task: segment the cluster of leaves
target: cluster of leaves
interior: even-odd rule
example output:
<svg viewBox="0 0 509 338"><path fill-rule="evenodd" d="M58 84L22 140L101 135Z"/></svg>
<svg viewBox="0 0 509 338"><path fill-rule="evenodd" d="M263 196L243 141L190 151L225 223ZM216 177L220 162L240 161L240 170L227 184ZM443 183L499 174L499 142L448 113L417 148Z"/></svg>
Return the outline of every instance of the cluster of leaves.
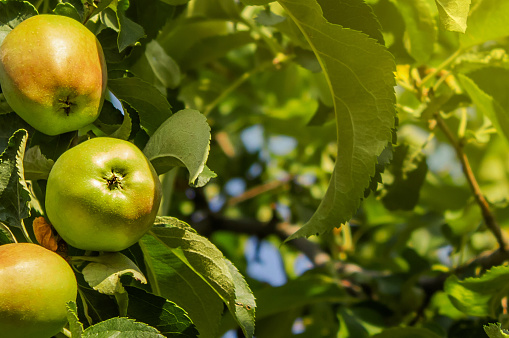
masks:
<svg viewBox="0 0 509 338"><path fill-rule="evenodd" d="M507 335L507 267L498 265L509 258L503 246L509 221L509 164L508 71L509 2L490 0L278 0L233 0L55 1L0 1L1 38L21 21L40 12L69 16L84 23L99 39L107 56L110 96L95 124L77 132L48 137L33 130L0 102L0 195L0 244L33 232L36 217L43 215L45 181L53 163L63 151L91 135L106 135L130 140L143 150L163 179L164 194L160 215L155 226L140 242L122 253L92 256L71 249L68 254L76 268L80 289L77 304L69 304L69 328L74 336L90 337L100 332L136 332L136 336L193 336L214 337L239 326L245 336L253 336L256 310L256 336L349 337L503 337ZM273 287L248 272L251 264L243 256L253 234L258 236L259 248L254 250L261 260L263 243L278 246L286 282ZM300 224L299 231L282 235L279 225ZM302 274L303 252L315 266Z"/></svg>

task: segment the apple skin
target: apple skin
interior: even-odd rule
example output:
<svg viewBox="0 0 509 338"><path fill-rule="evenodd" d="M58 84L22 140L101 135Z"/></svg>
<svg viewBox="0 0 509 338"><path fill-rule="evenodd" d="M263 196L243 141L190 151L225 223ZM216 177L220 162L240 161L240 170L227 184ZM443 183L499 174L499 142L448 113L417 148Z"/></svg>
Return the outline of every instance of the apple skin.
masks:
<svg viewBox="0 0 509 338"><path fill-rule="evenodd" d="M57 160L51 170L47 181L45 205L47 217L61 237L69 244L80 249L96 251L120 251L136 243L152 226L158 210L162 194L161 183L152 165L139 148L127 141L108 137L97 137L79 144L63 153Z"/></svg>
<svg viewBox="0 0 509 338"><path fill-rule="evenodd" d="M94 34L76 20L64 16L45 14L31 17L23 21L8 34L0 47L0 82L6 101L17 114L37 130L48 135L55 135L79 129L93 122L98 116L103 105L107 82L107 71L103 50Z"/></svg>
<svg viewBox="0 0 509 338"><path fill-rule="evenodd" d="M39 245L28 243L12 243L0 246L0 336L8 338L49 338L59 332L67 322L66 312L67 314L66 303L70 301L76 301L77 291L77 283L73 270L61 256Z"/></svg>

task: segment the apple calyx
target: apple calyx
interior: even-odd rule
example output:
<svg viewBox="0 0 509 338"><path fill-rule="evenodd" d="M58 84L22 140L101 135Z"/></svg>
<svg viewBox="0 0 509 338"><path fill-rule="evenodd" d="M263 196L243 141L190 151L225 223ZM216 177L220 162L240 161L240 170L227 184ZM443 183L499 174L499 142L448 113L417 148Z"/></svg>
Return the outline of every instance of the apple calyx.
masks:
<svg viewBox="0 0 509 338"><path fill-rule="evenodd" d="M121 173L116 172L112 169L111 174L106 175L105 179L107 183L107 186L109 190L119 190L123 189L122 185L122 181L124 177L125 176Z"/></svg>
<svg viewBox="0 0 509 338"><path fill-rule="evenodd" d="M70 115L71 111L71 107L75 105L75 103L71 101L70 97L68 94L66 97L62 99L58 99L58 105L61 107L58 109L62 109L68 117Z"/></svg>

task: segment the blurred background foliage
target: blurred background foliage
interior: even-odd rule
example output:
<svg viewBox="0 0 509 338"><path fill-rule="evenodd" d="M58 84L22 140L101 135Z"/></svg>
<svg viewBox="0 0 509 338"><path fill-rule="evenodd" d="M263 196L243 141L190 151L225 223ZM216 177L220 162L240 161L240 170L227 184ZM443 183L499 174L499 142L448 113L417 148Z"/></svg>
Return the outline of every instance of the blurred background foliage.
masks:
<svg viewBox="0 0 509 338"><path fill-rule="evenodd" d="M211 149L207 165L219 175L202 188L189 188L185 170L176 168L161 177L165 193L159 214L184 219L214 243L244 274L257 299L256 337L367 337L377 334L381 337L484 337L483 324L496 321L507 323L507 309L499 302L492 316L472 316L457 309L442 286L448 273L455 271L460 277L475 276L490 266L473 266L466 263L483 253L488 254L497 248L497 241L487 226L464 173L454 145L437 126L436 112L469 160L474 175L505 237L509 228L509 156L505 120L494 123L492 112L508 112L508 5L498 0L472 0L467 34L442 29L436 0L416 0L318 1L327 20L364 33L386 46L396 61L397 128L392 143L379 157L378 179L351 221L323 235L282 243L291 234L311 217L326 192L337 156L336 131L333 103L327 81L312 50L298 27L277 2L221 0L131 0L125 15L143 28L146 36L120 53L112 41L117 38L114 27L107 27L107 10L101 17L102 26L90 21L87 26L98 29L98 37L105 48L110 77L128 71L153 85L167 97L174 112L187 106L205 114L212 129ZM362 25L365 21L341 14L340 5L358 8L357 16L375 17L374 25ZM226 314L221 325L226 337L237 337L234 323ZM264 6L247 6L255 2Z"/></svg>

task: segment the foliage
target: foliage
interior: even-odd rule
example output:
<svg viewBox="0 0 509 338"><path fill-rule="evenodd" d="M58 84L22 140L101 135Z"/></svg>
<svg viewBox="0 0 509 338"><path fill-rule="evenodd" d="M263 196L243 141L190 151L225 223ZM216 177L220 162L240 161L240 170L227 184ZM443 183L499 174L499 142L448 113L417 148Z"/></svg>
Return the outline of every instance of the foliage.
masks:
<svg viewBox="0 0 509 338"><path fill-rule="evenodd" d="M61 334L76 337L123 335L137 337L218 337L226 334L250 337L506 337L509 326L507 311L507 285L509 250L506 240L509 223L509 101L506 94L509 87L509 2L493 0L239 0L108 0L0 1L0 40L26 18L45 12L68 16L85 24L97 37L104 50L108 68L108 96L97 121L79 130L55 136L44 135L27 124L0 97L0 244L16 241L40 241L66 257L75 268L80 293L75 303L68 303L68 328ZM40 217L45 215L45 186L52 164L66 150L87 139L104 135L131 141L149 158L163 182L163 198L154 227L136 244L120 253L84 252L67 246ZM252 267L263 264L266 270L254 274Z"/></svg>

